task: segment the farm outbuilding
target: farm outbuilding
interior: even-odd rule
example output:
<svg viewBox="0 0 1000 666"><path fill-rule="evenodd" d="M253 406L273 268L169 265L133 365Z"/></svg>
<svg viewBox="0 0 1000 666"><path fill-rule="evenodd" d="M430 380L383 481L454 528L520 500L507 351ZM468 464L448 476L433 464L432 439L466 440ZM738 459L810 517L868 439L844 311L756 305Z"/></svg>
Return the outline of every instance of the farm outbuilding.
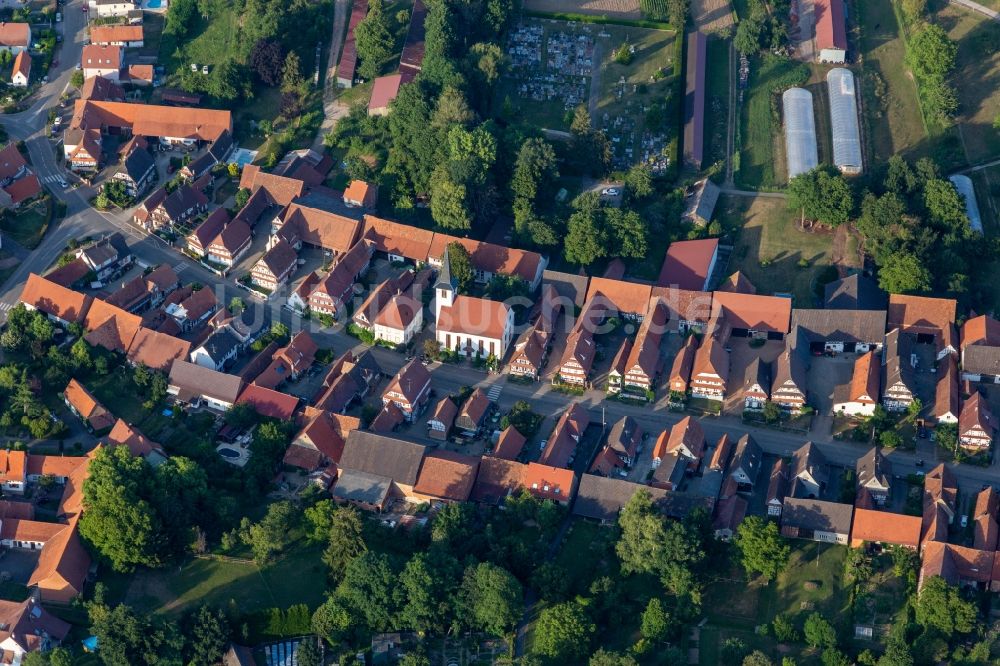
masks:
<svg viewBox="0 0 1000 666"><path fill-rule="evenodd" d="M700 169L704 155L705 84L707 52L707 38L703 33L696 31L688 34L686 81L684 108L684 137L683 150L685 162L696 169Z"/></svg>
<svg viewBox="0 0 1000 666"><path fill-rule="evenodd" d="M818 166L818 153L812 94L807 90L800 88L790 88L784 92L782 97L788 176L789 180Z"/></svg>
<svg viewBox="0 0 1000 666"><path fill-rule="evenodd" d="M843 174L861 174L863 167L855 82L853 72L844 68L834 68L829 71L826 77L830 102L830 115L834 164Z"/></svg>
<svg viewBox="0 0 1000 666"><path fill-rule="evenodd" d="M982 234L983 230L982 220L978 206L973 183L969 177L964 175L953 175L948 178L965 201L966 213L969 220L971 229L975 232Z"/></svg>

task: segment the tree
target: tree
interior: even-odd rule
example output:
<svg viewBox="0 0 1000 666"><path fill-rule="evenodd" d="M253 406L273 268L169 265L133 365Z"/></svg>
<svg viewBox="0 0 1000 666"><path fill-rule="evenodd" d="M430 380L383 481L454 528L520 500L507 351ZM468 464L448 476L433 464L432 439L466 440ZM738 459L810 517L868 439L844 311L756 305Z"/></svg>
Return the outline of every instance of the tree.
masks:
<svg viewBox="0 0 1000 666"><path fill-rule="evenodd" d="M739 22L733 42L734 46L742 55L749 56L756 54L760 49L760 42L762 27L761 22L751 17L747 17Z"/></svg>
<svg viewBox="0 0 1000 666"><path fill-rule="evenodd" d="M246 308L245 303L241 297L235 296L230 299L229 305L229 310L231 314L237 315L241 314Z"/></svg>
<svg viewBox="0 0 1000 666"><path fill-rule="evenodd" d="M604 213L606 222L605 226L611 230L615 241L613 251L617 256L625 258L644 258L648 248L648 231L645 220L635 211L616 208L605 208Z"/></svg>
<svg viewBox="0 0 1000 666"><path fill-rule="evenodd" d="M897 448L903 444L902 436L899 433L893 430L887 430L879 433L879 443L886 448Z"/></svg>
<svg viewBox="0 0 1000 666"><path fill-rule="evenodd" d="M534 219L535 213L541 199L550 194L551 187L558 177L557 162L555 152L550 143L541 138L532 138L525 141L520 147L510 184L513 201L513 210L515 218L515 229L520 236L529 236L529 222Z"/></svg>
<svg viewBox="0 0 1000 666"><path fill-rule="evenodd" d="M847 222L850 218L854 205L853 197L849 186L842 175L827 167L818 167L810 171L799 175L789 181L788 194L788 208L801 212L804 218L818 221L831 226L838 226Z"/></svg>
<svg viewBox="0 0 1000 666"><path fill-rule="evenodd" d="M252 523L245 518L240 530L241 539L250 546L255 561L259 564L264 564L271 561L282 551L288 540L288 531L295 522L297 512L293 504L288 501L279 501L269 505L267 513L258 523Z"/></svg>
<svg viewBox="0 0 1000 666"><path fill-rule="evenodd" d="M91 633L97 637L101 652L101 661L107 666L133 666L137 664L178 664L176 655L181 654L184 643L183 637L173 623L155 623L146 615L138 615L128 606L122 604L112 607L93 601L87 605Z"/></svg>
<svg viewBox="0 0 1000 666"><path fill-rule="evenodd" d="M564 250L567 261L583 266L588 266L598 259L605 256L608 252L607 243L607 236L603 228L598 222L599 210L591 209L577 210L570 217L568 223L568 232L564 240L565 246Z"/></svg>
<svg viewBox="0 0 1000 666"><path fill-rule="evenodd" d="M933 576L925 581L917 600L915 618L920 625L938 630L946 639L950 638L956 633L968 633L975 628L977 612L975 604L962 598L960 590L949 584L941 576Z"/></svg>
<svg viewBox="0 0 1000 666"><path fill-rule="evenodd" d="M296 654L298 666L322 666L322 658L320 650L315 638L307 636L300 642L298 650Z"/></svg>
<svg viewBox="0 0 1000 666"><path fill-rule="evenodd" d="M197 13L197 0L179 0L170 3L166 16L164 32L169 35L173 35L178 38L185 37Z"/></svg>
<svg viewBox="0 0 1000 666"><path fill-rule="evenodd" d="M919 80L930 82L942 81L951 71L954 67L957 54L957 44L952 40L941 26L931 23L925 23L911 36L906 56L907 64Z"/></svg>
<svg viewBox="0 0 1000 666"><path fill-rule="evenodd" d="M82 70L75 70L71 76L70 82L73 87L78 88L82 88L85 81L84 76Z"/></svg>
<svg viewBox="0 0 1000 666"><path fill-rule="evenodd" d="M666 640L671 630L671 618L668 612L665 610L661 601L658 597L653 597L648 603L642 615L641 622L641 633L643 638L653 643L659 643Z"/></svg>
<svg viewBox="0 0 1000 666"><path fill-rule="evenodd" d="M354 33L357 52L361 62L358 71L359 75L366 79L373 79L378 76L382 63L391 55L393 44L393 39L388 19L384 12L381 0L371 0L369 4L368 14L365 19L356 26Z"/></svg>
<svg viewBox="0 0 1000 666"><path fill-rule="evenodd" d="M285 55L279 42L274 40L259 40L252 49L249 58L249 65L254 74L267 86L274 87L280 85L285 59Z"/></svg>
<svg viewBox="0 0 1000 666"><path fill-rule="evenodd" d="M246 95L250 90L245 74L244 66L231 59L227 59L215 67L211 73L206 91L217 99L224 101L232 101Z"/></svg>
<svg viewBox="0 0 1000 666"><path fill-rule="evenodd" d="M471 260L469 253L465 246L457 242L452 242L446 247L452 279L456 281L456 287L460 293L467 290L472 283L474 277Z"/></svg>
<svg viewBox="0 0 1000 666"><path fill-rule="evenodd" d="M633 165L626 174L624 180L625 188L630 198L636 200L640 200L649 196L653 191L653 186L652 173L650 169L647 165Z"/></svg>
<svg viewBox="0 0 1000 666"><path fill-rule="evenodd" d="M234 194L234 204L236 209L239 210L245 207L251 195L250 189L245 188L241 188Z"/></svg>
<svg viewBox="0 0 1000 666"><path fill-rule="evenodd" d="M766 582L773 579L786 568L791 550L785 539L781 536L775 523L756 516L749 516L738 527L735 541L735 545L743 565L748 574L760 573Z"/></svg>
<svg viewBox="0 0 1000 666"><path fill-rule="evenodd" d="M837 642L836 630L821 614L815 612L810 615L806 619L803 632L806 642L811 646L815 648L828 648L835 647Z"/></svg>
<svg viewBox="0 0 1000 666"><path fill-rule="evenodd" d="M430 207L432 216L435 222L446 228L463 230L471 228L472 216L466 205L467 191L465 185L453 181L445 167L435 170L431 180L431 202Z"/></svg>
<svg viewBox="0 0 1000 666"><path fill-rule="evenodd" d="M821 659L823 666L852 666L853 662L852 660L839 650L834 647L829 647L823 651Z"/></svg>
<svg viewBox="0 0 1000 666"><path fill-rule="evenodd" d="M301 71L301 62L298 54L294 51L289 51L285 58L284 64L282 69L281 90L284 93L300 93L304 82Z"/></svg>
<svg viewBox="0 0 1000 666"><path fill-rule="evenodd" d="M780 612L773 621L771 629L775 637L778 641L783 643L796 642L800 639L799 634L792 622L786 614Z"/></svg>
<svg viewBox="0 0 1000 666"><path fill-rule="evenodd" d="M514 427L520 434L529 439L536 434L544 417L534 412L531 407L530 403L524 400L516 401L508 414L501 418L500 425L501 429L505 429L508 427Z"/></svg>
<svg viewBox="0 0 1000 666"><path fill-rule="evenodd" d="M203 605L188 619L185 630L187 663L192 666L210 666L221 661L229 641L229 627L224 613L219 610L215 610Z"/></svg>
<svg viewBox="0 0 1000 666"><path fill-rule="evenodd" d="M614 652L607 651L603 648L599 648L590 658L588 666L638 666L638 662L629 654L624 655Z"/></svg>
<svg viewBox="0 0 1000 666"><path fill-rule="evenodd" d="M774 666L772 660L765 654L759 650L756 650L745 657L742 663L743 666Z"/></svg>
<svg viewBox="0 0 1000 666"><path fill-rule="evenodd" d="M521 584L506 570L491 563L483 562L466 569L458 596L459 611L455 614L472 628L482 630L497 636L506 635L520 618L523 608Z"/></svg>
<svg viewBox="0 0 1000 666"><path fill-rule="evenodd" d="M108 561L115 571L129 572L137 565L155 567L163 564L165 555L162 538L163 526L150 499L150 491L153 484L152 470L143 458L132 457L127 447L101 448L89 464L89 475L84 484L84 500L87 508L79 522L80 536Z"/></svg>
<svg viewBox="0 0 1000 666"><path fill-rule="evenodd" d="M589 652L589 643L597 628L587 615L585 607L578 600L556 604L545 608L540 614L534 630L534 648L539 654L552 658L580 659Z"/></svg>
<svg viewBox="0 0 1000 666"><path fill-rule="evenodd" d="M328 530L328 539L327 546L323 554L323 562L327 565L334 580L340 580L342 574L353 561L365 553L367 549L363 536L363 530L362 519L357 510L351 507L339 507L334 509L330 515Z"/></svg>
<svg viewBox="0 0 1000 666"><path fill-rule="evenodd" d="M371 551L367 551L354 559L346 566L343 579L339 585L336 593L346 607L359 613L369 628L374 631L386 631L392 628L401 600L401 591L398 584L399 573L394 561L384 554Z"/></svg>
<svg viewBox="0 0 1000 666"><path fill-rule="evenodd" d="M917 256L904 250L891 253L885 257L879 266L878 277L880 287L890 293L906 293L923 292L931 289L931 274L923 261Z"/></svg>
<svg viewBox="0 0 1000 666"><path fill-rule="evenodd" d="M407 563L400 577L400 583L404 590L406 599L400 612L400 622L405 626L422 634L432 631L443 631L449 625L452 608L451 601L460 569L458 562L448 555L437 555L432 557L426 553L417 553Z"/></svg>
<svg viewBox="0 0 1000 666"><path fill-rule="evenodd" d="M352 625L352 613L337 596L330 596L314 613L311 620L311 626L314 633L326 640L332 645L340 641L343 636Z"/></svg>

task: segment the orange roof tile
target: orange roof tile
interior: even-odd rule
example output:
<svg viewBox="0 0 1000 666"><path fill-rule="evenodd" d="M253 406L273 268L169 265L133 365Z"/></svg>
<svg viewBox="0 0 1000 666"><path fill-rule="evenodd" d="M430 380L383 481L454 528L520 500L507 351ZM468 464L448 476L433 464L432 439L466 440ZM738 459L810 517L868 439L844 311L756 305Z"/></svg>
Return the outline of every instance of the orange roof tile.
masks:
<svg viewBox="0 0 1000 666"><path fill-rule="evenodd" d="M423 262L427 260L435 234L427 230L376 217L371 215L365 215L362 235L374 243L376 250L385 253L403 257L414 261Z"/></svg>
<svg viewBox="0 0 1000 666"><path fill-rule="evenodd" d="M361 221L319 209L305 206L291 202L284 217L285 223L297 225L302 239L307 244L318 246L340 253L345 253L356 243L361 227Z"/></svg>
<svg viewBox="0 0 1000 666"><path fill-rule="evenodd" d="M93 345L100 346L110 351L125 353L128 349L142 324L142 318L95 297L82 324L87 332L85 339Z"/></svg>
<svg viewBox="0 0 1000 666"><path fill-rule="evenodd" d="M501 339L507 326L510 311L507 305L503 302L468 296L458 295L452 305L441 308L436 326L437 331L474 335L496 339Z"/></svg>
<svg viewBox="0 0 1000 666"><path fill-rule="evenodd" d="M133 364L143 363L149 368L167 372L175 360L187 358L190 352L191 343L141 326L136 334L128 350L127 357Z"/></svg>
<svg viewBox="0 0 1000 666"><path fill-rule="evenodd" d="M562 469L538 463L533 462L528 464L524 472L523 483L530 493L542 499L551 499L558 502L569 502L576 487L576 479L573 471L568 469Z"/></svg>
<svg viewBox="0 0 1000 666"><path fill-rule="evenodd" d="M900 328L906 331L933 333L940 333L945 331L954 323L956 314L957 304L956 300L950 299L894 294L890 294L888 307L887 322L887 329Z"/></svg>
<svg viewBox="0 0 1000 666"><path fill-rule="evenodd" d="M645 315L649 307L649 302L652 295L652 286L621 280L617 280L598 277L592 277L587 292L586 301L592 300L599 292L623 314Z"/></svg>
<svg viewBox="0 0 1000 666"><path fill-rule="evenodd" d="M91 27L90 32L91 42L95 44L100 44L116 42L130 42L143 40L143 25L101 25Z"/></svg>
<svg viewBox="0 0 1000 666"><path fill-rule="evenodd" d="M438 450L426 454L414 489L416 493L449 500L460 501L468 501L475 479L479 464L478 458L444 450Z"/></svg>
<svg viewBox="0 0 1000 666"><path fill-rule="evenodd" d="M1000 346L1000 322L987 315L982 315L968 320L961 326L961 345L964 347L971 344L983 344L991 346Z"/></svg>
<svg viewBox="0 0 1000 666"><path fill-rule="evenodd" d="M90 100L76 100L74 112L70 127L83 129L130 128L135 136L188 138L204 141L214 141L226 130L232 131L232 116L230 111L182 107L177 107ZM245 169L253 167L249 164Z"/></svg>
<svg viewBox="0 0 1000 666"><path fill-rule="evenodd" d="M866 396L877 403L880 399L880 373L881 367L879 361L874 352L868 352L855 360L850 392L850 399L855 400L862 396Z"/></svg>
<svg viewBox="0 0 1000 666"><path fill-rule="evenodd" d="M290 420L300 402L298 397L253 384L246 386L235 404L249 403L260 415L281 420Z"/></svg>
<svg viewBox="0 0 1000 666"><path fill-rule="evenodd" d="M65 398L81 417L88 422L94 430L100 430L111 427L115 420L112 414L92 396L88 390L75 379L71 379L64 392Z"/></svg>
<svg viewBox="0 0 1000 666"><path fill-rule="evenodd" d="M717 291L713 295L713 316L723 314L731 327L783 333L788 333L791 315L791 298Z"/></svg>
<svg viewBox="0 0 1000 666"><path fill-rule="evenodd" d="M509 460L515 460L522 450L527 439L513 426L508 426L501 434L497 442L496 448L493 452L493 457L503 458Z"/></svg>
<svg viewBox="0 0 1000 666"><path fill-rule="evenodd" d="M375 203L375 197L377 194L377 189L374 185L362 180L351 180L343 195L345 201L359 202L362 207L372 207Z"/></svg>
<svg viewBox="0 0 1000 666"><path fill-rule="evenodd" d="M884 544L895 544L915 548L919 547L920 541L922 520L920 516L912 516L858 508L854 513L854 520L851 535L852 545L858 545L862 542L876 542Z"/></svg>
<svg viewBox="0 0 1000 666"><path fill-rule="evenodd" d="M20 297L20 301L47 314L68 322L80 322L84 317L92 299L88 296L63 287L45 278L32 273L28 277Z"/></svg>

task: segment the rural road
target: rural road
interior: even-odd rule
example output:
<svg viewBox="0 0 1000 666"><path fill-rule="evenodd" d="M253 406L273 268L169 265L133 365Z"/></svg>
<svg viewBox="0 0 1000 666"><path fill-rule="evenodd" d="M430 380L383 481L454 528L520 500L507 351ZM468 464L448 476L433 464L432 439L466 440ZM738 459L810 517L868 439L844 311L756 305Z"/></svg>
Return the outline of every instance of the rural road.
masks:
<svg viewBox="0 0 1000 666"><path fill-rule="evenodd" d="M336 82L336 70L339 63L339 56L342 48L346 22L351 6L351 0L335 0L331 43L324 83L324 119L317 133L313 148L317 150L322 150L325 136L333 130L338 120L350 111L338 101L338 90Z"/></svg>

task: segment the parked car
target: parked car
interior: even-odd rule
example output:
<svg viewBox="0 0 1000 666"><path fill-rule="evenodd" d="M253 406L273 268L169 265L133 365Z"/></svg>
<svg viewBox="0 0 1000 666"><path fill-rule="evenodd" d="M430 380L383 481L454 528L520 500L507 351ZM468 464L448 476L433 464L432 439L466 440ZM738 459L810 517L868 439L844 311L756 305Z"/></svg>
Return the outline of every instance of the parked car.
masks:
<svg viewBox="0 0 1000 666"><path fill-rule="evenodd" d="M960 523L962 528L966 528L968 525L968 515L962 515L961 518Z"/></svg>

